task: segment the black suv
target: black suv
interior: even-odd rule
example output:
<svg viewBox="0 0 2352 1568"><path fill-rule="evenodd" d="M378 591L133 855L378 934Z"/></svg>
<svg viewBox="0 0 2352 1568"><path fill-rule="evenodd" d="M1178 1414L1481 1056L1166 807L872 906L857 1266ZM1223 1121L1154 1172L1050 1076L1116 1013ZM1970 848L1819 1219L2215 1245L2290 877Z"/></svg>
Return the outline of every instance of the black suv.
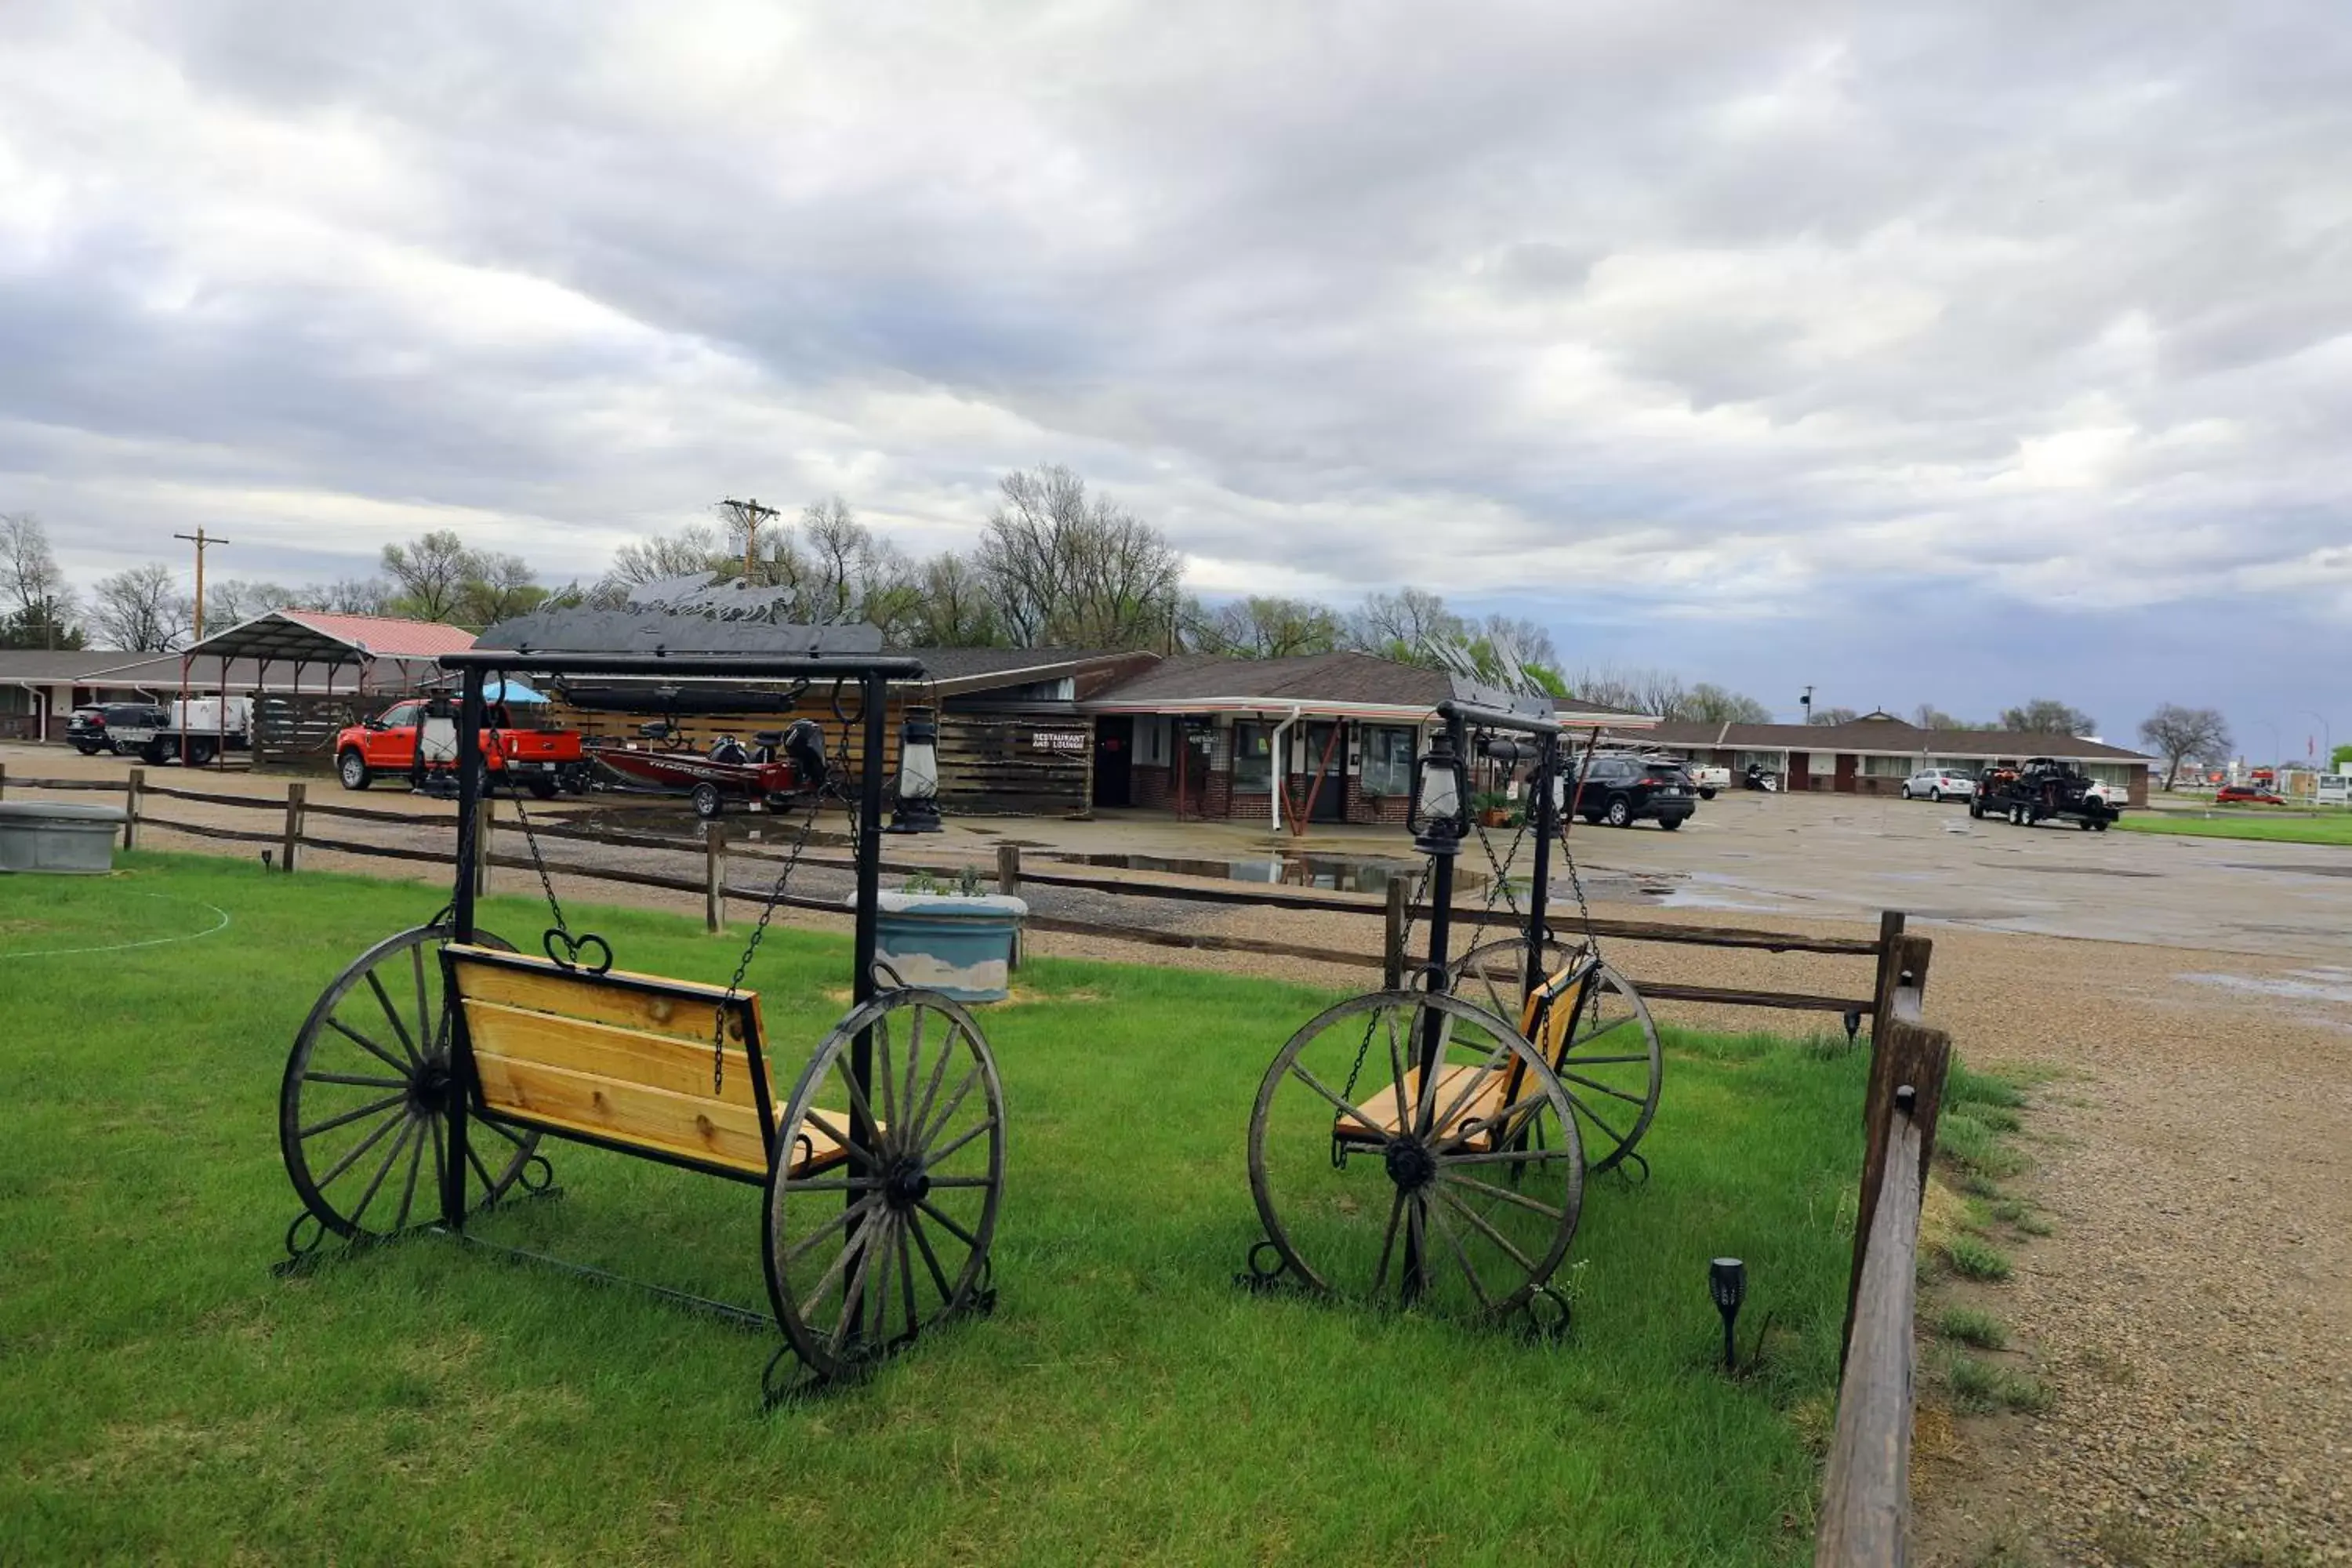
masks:
<svg viewBox="0 0 2352 1568"><path fill-rule="evenodd" d="M169 726L169 713L159 705L140 703L110 703L74 709L68 719L67 740L85 757L104 751L126 755L145 749L157 731Z"/></svg>
<svg viewBox="0 0 2352 1568"><path fill-rule="evenodd" d="M1683 765L1675 760L1606 755L1595 757L1589 764L1574 809L1589 823L1627 827L1639 819L1654 819L1664 830L1675 830L1696 811L1697 793Z"/></svg>

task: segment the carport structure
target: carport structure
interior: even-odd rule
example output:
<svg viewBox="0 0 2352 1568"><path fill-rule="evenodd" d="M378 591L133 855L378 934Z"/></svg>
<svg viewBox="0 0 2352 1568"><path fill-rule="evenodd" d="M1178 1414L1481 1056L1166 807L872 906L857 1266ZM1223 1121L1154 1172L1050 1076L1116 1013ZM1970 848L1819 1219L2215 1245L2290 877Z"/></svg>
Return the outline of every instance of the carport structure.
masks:
<svg viewBox="0 0 2352 1568"><path fill-rule="evenodd" d="M438 657L473 647L475 634L452 625L392 617L283 608L267 613L194 644L182 654L182 698L189 696L194 661L207 655L218 660L222 699L230 696L228 674L238 660L253 668L255 761L285 761L317 749L321 735L328 742L372 697L411 692L436 672ZM291 665L291 689L280 694L270 690L271 668ZM314 668L324 674L323 690L305 691L304 676ZM348 669L352 678L348 690L338 690L338 678ZM220 721L226 727L226 701Z"/></svg>

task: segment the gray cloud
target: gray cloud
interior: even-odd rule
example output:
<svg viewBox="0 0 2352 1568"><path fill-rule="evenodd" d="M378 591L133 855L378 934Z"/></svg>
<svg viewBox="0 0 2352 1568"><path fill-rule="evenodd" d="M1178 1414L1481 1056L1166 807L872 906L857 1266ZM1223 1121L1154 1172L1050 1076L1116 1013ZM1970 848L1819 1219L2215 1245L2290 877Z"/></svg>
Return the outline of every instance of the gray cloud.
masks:
<svg viewBox="0 0 2352 1568"><path fill-rule="evenodd" d="M2340 617L2352 473L2352 207L2338 171L2352 124L2352 39L2322 4L1955 4L1362 6L1294 15L1261 5L778 7L717 1L605 7L578 28L528 5L429 4L347 13L226 0L12 6L0 56L0 505L38 507L79 571L158 553L175 525L236 523L247 575L282 561L367 560L383 540L452 521L562 574L594 571L617 540L736 490L791 500L837 488L916 548L968 540L1005 467L1068 460L1171 531L1211 591L1271 584L1342 596L1406 575L1572 624L1594 594L1644 614L1760 625L1924 584L2029 629L2042 608Z"/></svg>

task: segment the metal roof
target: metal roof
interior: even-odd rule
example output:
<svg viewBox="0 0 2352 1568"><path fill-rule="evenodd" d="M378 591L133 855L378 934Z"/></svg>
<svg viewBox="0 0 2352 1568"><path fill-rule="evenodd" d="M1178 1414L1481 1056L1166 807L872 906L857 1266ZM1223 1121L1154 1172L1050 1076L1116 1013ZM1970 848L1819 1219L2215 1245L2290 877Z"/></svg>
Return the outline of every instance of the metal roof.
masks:
<svg viewBox="0 0 2352 1568"><path fill-rule="evenodd" d="M474 635L450 625L392 617L285 609L273 611L204 639L186 651L230 658L320 663L363 663L373 659L426 660L473 647Z"/></svg>

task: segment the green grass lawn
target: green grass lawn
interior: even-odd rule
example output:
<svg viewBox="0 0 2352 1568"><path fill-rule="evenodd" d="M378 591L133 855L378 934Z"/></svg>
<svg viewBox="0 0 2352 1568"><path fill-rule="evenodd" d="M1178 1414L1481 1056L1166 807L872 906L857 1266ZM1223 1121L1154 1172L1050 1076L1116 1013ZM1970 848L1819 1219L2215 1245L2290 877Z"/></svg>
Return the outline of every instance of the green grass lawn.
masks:
<svg viewBox="0 0 2352 1568"><path fill-rule="evenodd" d="M2135 832L2268 841L2352 846L2352 811L2305 811L2274 807L2219 807L2215 816L2165 811L2128 812L2116 824L2117 828Z"/></svg>
<svg viewBox="0 0 2352 1568"><path fill-rule="evenodd" d="M1039 960L1022 973L1022 999L985 1013L1013 1118L995 1315L939 1335L848 1392L761 1415L757 1377L779 1342L642 1296L420 1238L282 1279L269 1272L297 1205L278 1160L274 1105L287 1045L313 997L357 951L439 906L429 888L142 853L111 879L0 878L0 1069L10 1090L0 1167L0 1521L8 1561L1412 1562L1762 1564L1805 1560L1848 1264L1864 1058L1760 1037L1677 1041L1642 1185L1592 1179L1570 1268L1579 1303L1570 1338L1549 1346L1404 1314L1247 1294L1231 1282L1257 1231L1244 1166L1246 1113L1266 1060L1327 993L1200 973ZM653 1280L760 1305L759 1192L590 1150L549 1145L566 1197L493 1215L496 1233ZM753 972L786 1072L845 1004L846 940L780 930ZM724 982L741 942L666 915L583 910L630 967ZM1742 1340L1773 1325L1759 1374L1726 1381L1705 1275L1715 1254L1746 1257L1752 1280ZM528 946L545 921L526 901L492 900L483 923Z"/></svg>

